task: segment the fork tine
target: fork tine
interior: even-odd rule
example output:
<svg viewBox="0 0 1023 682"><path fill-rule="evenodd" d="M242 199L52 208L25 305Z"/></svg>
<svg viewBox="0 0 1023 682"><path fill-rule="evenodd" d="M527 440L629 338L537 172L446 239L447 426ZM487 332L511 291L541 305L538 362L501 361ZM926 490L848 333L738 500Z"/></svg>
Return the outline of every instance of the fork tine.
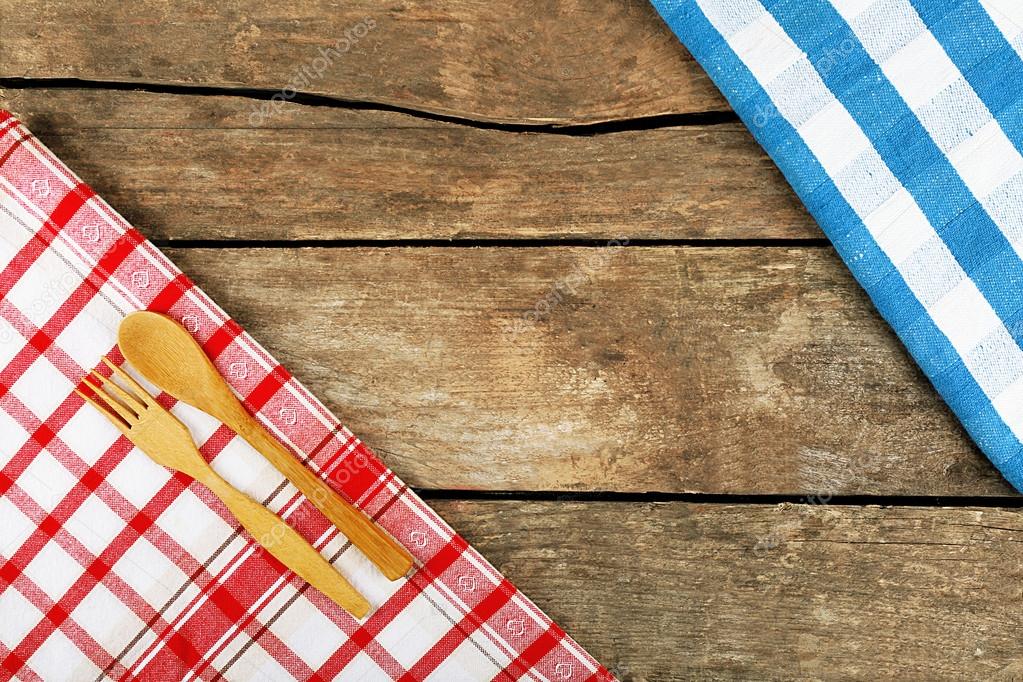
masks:
<svg viewBox="0 0 1023 682"><path fill-rule="evenodd" d="M148 407L158 404L153 396L128 373L105 357L101 359L108 367L132 389L132 393L136 399Z"/></svg>
<svg viewBox="0 0 1023 682"><path fill-rule="evenodd" d="M120 386L111 378L105 377L98 372L94 370L89 373L90 375L100 380L101 384L106 388L112 390L116 393L117 397L121 398L121 403L134 412L136 416L140 416L145 409L145 407L127 391Z"/></svg>
<svg viewBox="0 0 1023 682"><path fill-rule="evenodd" d="M126 424L130 425L138 421L138 417L126 407L122 405L106 392L102 386L92 382L88 376L83 379L83 383L89 386L100 401L107 405L108 411L113 411L123 419Z"/></svg>
<svg viewBox="0 0 1023 682"><path fill-rule="evenodd" d="M105 407L81 391L76 388L74 391L77 394L102 414L106 416L111 423L123 433L127 434L129 427L119 416L113 413Z"/></svg>

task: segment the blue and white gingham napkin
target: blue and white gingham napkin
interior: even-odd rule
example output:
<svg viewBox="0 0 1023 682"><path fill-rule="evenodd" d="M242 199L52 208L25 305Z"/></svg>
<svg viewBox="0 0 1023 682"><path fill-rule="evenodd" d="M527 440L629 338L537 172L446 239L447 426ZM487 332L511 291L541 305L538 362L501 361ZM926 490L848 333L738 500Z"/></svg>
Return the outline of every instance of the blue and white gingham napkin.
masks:
<svg viewBox="0 0 1023 682"><path fill-rule="evenodd" d="M879 310L980 447L1018 490L1023 490L1023 132L1023 0L651 0L665 20L712 77L736 111L778 165Z"/></svg>

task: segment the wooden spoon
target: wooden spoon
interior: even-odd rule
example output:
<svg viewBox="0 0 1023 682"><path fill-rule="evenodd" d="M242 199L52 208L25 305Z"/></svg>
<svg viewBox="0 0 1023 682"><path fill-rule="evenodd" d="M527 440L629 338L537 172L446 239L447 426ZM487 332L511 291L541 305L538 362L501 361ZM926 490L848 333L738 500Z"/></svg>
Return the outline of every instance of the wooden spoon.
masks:
<svg viewBox="0 0 1023 682"><path fill-rule="evenodd" d="M120 349L127 360L146 378L170 395L217 418L247 441L279 470L391 580L396 580L410 572L413 562L408 552L366 516L337 494L298 460L246 410L198 343L185 328L167 316L155 312L141 311L127 315L120 324L118 338Z"/></svg>
<svg viewBox="0 0 1023 682"><path fill-rule="evenodd" d="M137 447L160 465L185 474L209 488L222 502L259 544L288 568L360 620L369 612L370 604L324 557L290 526L268 509L236 489L215 472L199 451L187 427L161 405L128 374L104 357L104 362L122 382L123 386L95 371L82 381L92 392L93 398L75 388L77 394L96 408Z"/></svg>

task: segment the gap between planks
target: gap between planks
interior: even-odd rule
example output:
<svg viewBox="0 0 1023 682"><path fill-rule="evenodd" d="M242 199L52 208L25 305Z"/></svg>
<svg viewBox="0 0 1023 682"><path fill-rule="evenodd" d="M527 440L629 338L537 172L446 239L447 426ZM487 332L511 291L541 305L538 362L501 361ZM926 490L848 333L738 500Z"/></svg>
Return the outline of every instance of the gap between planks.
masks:
<svg viewBox="0 0 1023 682"><path fill-rule="evenodd" d="M677 503L687 504L773 506L782 504L800 506L952 508L1023 509L1023 496L937 496L915 495L874 495L866 494L848 495L748 494L726 493L718 494L696 493L593 491L552 491L478 490L414 488L413 491L425 500L434 501L526 502L605 503L634 504Z"/></svg>

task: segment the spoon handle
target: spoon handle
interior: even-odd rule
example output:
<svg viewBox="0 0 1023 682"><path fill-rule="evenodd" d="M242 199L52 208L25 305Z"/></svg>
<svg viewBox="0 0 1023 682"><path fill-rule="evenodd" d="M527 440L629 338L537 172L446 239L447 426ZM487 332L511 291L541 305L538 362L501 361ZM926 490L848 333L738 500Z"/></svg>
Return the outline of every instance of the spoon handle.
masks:
<svg viewBox="0 0 1023 682"><path fill-rule="evenodd" d="M240 413L225 424L240 435L279 470L359 549L392 581L407 575L413 566L413 558L404 548L364 514L340 496L285 448L253 417L239 405Z"/></svg>

